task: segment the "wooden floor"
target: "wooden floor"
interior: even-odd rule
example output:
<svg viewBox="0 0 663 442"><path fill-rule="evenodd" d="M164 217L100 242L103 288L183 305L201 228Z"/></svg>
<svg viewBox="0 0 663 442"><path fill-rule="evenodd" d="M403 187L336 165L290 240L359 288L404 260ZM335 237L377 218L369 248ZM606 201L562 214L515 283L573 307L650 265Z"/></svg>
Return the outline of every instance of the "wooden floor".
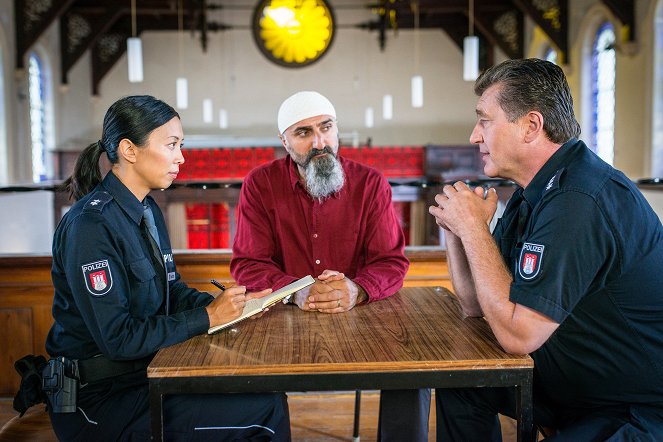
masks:
<svg viewBox="0 0 663 442"><path fill-rule="evenodd" d="M294 442L351 441L353 424L355 395L351 392L346 393L288 393L291 420L292 436ZM379 394L374 391L366 391L362 393L360 428L360 435L361 441L366 442L376 441L378 413ZM12 409L12 398L0 398L0 428L7 421L18 414ZM516 441L516 431L515 422L508 418L502 418L503 442ZM435 441L435 410L434 399L430 415L429 441Z"/></svg>

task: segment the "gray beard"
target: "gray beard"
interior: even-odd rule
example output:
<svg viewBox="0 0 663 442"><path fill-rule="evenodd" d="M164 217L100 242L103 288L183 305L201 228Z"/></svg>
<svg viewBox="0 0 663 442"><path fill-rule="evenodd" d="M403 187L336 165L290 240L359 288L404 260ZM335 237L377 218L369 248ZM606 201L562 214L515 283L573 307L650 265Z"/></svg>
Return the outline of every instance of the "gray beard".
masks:
<svg viewBox="0 0 663 442"><path fill-rule="evenodd" d="M305 172L306 188L309 194L314 198L321 200L341 190L345 181L344 173L340 163L336 157L332 154L328 154L320 158L312 158L305 167Z"/></svg>

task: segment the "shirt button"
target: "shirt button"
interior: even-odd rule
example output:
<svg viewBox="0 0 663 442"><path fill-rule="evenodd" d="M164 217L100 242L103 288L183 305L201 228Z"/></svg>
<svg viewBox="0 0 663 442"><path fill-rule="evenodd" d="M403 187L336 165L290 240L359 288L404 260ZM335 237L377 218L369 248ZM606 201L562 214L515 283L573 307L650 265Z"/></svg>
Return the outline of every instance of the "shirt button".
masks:
<svg viewBox="0 0 663 442"><path fill-rule="evenodd" d="M312 236L313 238L317 238L318 236L317 232L316 234L313 234Z"/></svg>
<svg viewBox="0 0 663 442"><path fill-rule="evenodd" d="M316 260L315 263L319 265L320 264L320 260Z"/></svg>

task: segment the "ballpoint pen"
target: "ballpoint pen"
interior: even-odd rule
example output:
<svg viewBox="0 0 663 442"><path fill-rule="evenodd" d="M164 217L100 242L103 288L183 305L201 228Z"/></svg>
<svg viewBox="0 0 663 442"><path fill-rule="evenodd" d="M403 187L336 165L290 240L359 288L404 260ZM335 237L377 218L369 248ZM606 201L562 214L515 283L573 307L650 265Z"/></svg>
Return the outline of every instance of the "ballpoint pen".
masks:
<svg viewBox="0 0 663 442"><path fill-rule="evenodd" d="M212 284L223 291L227 290L225 286L214 279L212 279L210 280L211 284Z"/></svg>

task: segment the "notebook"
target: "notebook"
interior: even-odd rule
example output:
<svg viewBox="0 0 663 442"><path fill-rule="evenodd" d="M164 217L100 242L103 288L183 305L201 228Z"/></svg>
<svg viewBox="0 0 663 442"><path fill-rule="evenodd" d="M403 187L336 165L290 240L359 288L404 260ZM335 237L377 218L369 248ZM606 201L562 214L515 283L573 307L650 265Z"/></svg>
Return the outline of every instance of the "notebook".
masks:
<svg viewBox="0 0 663 442"><path fill-rule="evenodd" d="M212 334L223 329L261 312L267 308L280 301L293 293L306 287L314 283L315 280L310 274L300 279L273 292L265 297L252 299L245 304L242 314L237 318L229 322L209 328L208 334Z"/></svg>

